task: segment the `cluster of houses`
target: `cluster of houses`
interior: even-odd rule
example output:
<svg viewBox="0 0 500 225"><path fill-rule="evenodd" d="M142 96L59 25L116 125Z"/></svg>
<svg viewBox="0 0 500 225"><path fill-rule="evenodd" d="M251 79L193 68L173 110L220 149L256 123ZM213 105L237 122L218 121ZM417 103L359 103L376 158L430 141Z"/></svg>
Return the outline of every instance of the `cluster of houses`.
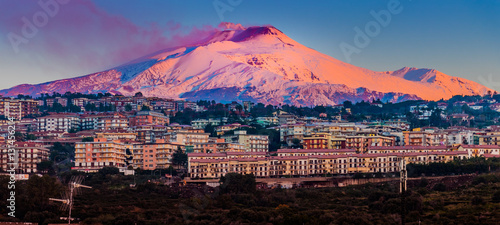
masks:
<svg viewBox="0 0 500 225"><path fill-rule="evenodd" d="M191 179L217 179L231 172L246 174L250 173L257 177L263 178L272 177L293 177L339 175L346 175L358 173L392 173L399 172L402 160L407 163L417 163L448 162L457 159L465 159L473 157L500 157L500 126L491 126L485 129L480 129L458 126L441 129L434 127L425 127L409 130L409 123L402 119L365 123L353 123L342 121L333 122L322 118L299 117L283 112L277 112L271 117L260 117L256 119L265 124L274 124L278 125L268 128L278 130L283 148L275 152L217 152L219 151L189 153L188 171ZM239 126L230 124L226 129Z"/></svg>
<svg viewBox="0 0 500 225"><path fill-rule="evenodd" d="M485 129L479 129L462 126L455 126L445 129L426 127L411 129L409 123L403 118L383 121L356 123L344 121L340 118L329 118L323 113L316 117L301 117L278 110L273 115L252 118L252 122L279 133L279 140L272 139L282 147L276 151L270 151L271 140L269 136L250 133L252 126L229 122L227 117L206 119L194 118L189 126L170 122L171 116L188 108L195 111L207 110L193 102L148 98L138 95L133 97L115 96L105 96L99 99L54 97L41 100L0 98L0 116L15 118L16 132L25 135L25 140L16 142L13 146L6 141L9 134L7 120L0 120L0 168L5 172L9 167L8 150L14 148L17 154L17 171L21 174L39 173L36 165L49 159L50 149L56 142L69 144L75 148L74 170L95 172L106 166L115 166L124 171L139 168L146 170L165 169L171 167L174 153L180 150L188 155L187 167L190 178L219 178L229 172L252 173L257 177L310 176L361 173L389 173L399 171L400 162L404 159L408 163L447 162L456 159L463 159L477 156L488 157L499 157L500 127L492 126ZM56 103L66 107L69 103L82 109L80 113L50 113L44 116L31 117L39 112L40 106L51 107ZM254 107L252 102L234 103L228 104L228 110L247 111ZM111 112L87 112L89 103L99 107L112 105L115 110ZM206 133L204 129L209 125L214 128L214 133ZM410 109L424 112L423 107L417 106ZM446 107L441 103L437 107Z"/></svg>
<svg viewBox="0 0 500 225"><path fill-rule="evenodd" d="M244 173L251 173L258 177L292 177L338 175L345 175L359 173L394 173L399 171L402 159L407 163L417 163L448 162L457 159L467 159L473 157L500 157L500 127L492 126L486 129L479 129L464 127L451 127L447 129L441 129L434 127L426 127L409 130L407 122L400 120L387 121L380 123L366 123L330 122L315 118L300 118L284 113L276 116L279 126L269 128L279 130L281 143L287 148L280 149L276 152L263 153L241 152L216 152L190 153L188 166L190 178L195 179L211 178L216 179L229 172Z"/></svg>
<svg viewBox="0 0 500 225"><path fill-rule="evenodd" d="M457 159L466 159L478 154L474 154L474 151L488 151L480 156L489 157L499 157L499 146L470 146L444 147L440 148L426 147L414 148L404 147L374 147L367 150L372 153L359 153L351 149L280 149L274 154L244 152L240 153L231 152L223 153L189 153L189 170L190 178L195 179L207 178L216 179L229 173L253 174L257 178L280 177L293 177L339 175L345 175L359 173L394 173L400 170L401 162L404 158L406 163L419 163L448 162Z"/></svg>

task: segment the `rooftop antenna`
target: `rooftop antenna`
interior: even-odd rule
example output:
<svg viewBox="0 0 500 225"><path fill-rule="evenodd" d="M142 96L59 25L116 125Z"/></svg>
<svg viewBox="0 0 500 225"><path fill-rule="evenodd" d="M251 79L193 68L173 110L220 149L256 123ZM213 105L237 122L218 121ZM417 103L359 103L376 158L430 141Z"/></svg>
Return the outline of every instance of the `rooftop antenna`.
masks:
<svg viewBox="0 0 500 225"><path fill-rule="evenodd" d="M63 195L63 199L61 199L49 198L49 200L58 202L62 202L61 209L62 210L64 211L69 210L69 214L68 217L60 217L61 220L68 220L68 224L71 224L71 221L75 219L71 217L71 215L74 199L73 201L73 197L79 193L79 188L86 188L91 189L92 187L84 185L81 184L83 180L83 176L73 176L68 184L69 188Z"/></svg>
<svg viewBox="0 0 500 225"><path fill-rule="evenodd" d="M405 223L405 194L407 187L407 173L406 162L404 153L403 153L401 162L400 167L400 184L401 204L401 224L404 225Z"/></svg>

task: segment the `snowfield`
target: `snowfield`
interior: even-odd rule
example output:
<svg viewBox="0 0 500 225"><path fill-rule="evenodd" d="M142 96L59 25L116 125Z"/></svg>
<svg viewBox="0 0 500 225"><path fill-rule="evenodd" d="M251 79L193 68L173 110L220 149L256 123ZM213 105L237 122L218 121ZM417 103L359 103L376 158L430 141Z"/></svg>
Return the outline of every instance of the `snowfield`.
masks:
<svg viewBox="0 0 500 225"><path fill-rule="evenodd" d="M163 50L112 69L80 77L60 80L34 85L24 84L0 91L3 96L14 96L20 94L37 95L41 93L66 92L97 93L105 90L115 94L132 95L139 91L146 96L193 100L206 99L226 102L236 100L248 100L270 104L291 104L304 106L319 105L332 105L341 103L346 100L356 101L377 99L394 102L419 99L432 100L446 99L456 95L484 95L489 89L477 83L465 79L449 76L433 69L422 69L405 67L396 71L377 72L351 65L299 44L272 26L265 26L220 31L194 45Z"/></svg>

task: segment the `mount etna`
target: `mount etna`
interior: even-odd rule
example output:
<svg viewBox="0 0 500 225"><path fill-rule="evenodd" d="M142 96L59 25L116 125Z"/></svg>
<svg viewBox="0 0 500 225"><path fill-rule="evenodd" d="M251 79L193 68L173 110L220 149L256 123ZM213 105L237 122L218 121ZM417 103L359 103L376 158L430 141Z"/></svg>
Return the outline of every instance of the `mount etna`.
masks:
<svg viewBox="0 0 500 225"><path fill-rule="evenodd" d="M273 26L264 26L248 27L236 26L231 29L218 30L211 35L192 45L165 49L117 67L108 70L74 78L58 80L40 84L24 84L0 91L3 96L14 96L19 94L36 96L42 93L65 92L95 93L108 92L115 94L130 95L141 92L146 96L152 96L175 99L198 100L204 99L225 102L237 100L247 100L269 104L289 104L305 106L320 105L333 105L348 100L355 102L379 99L383 101L396 102L421 99L428 100L437 100L455 95L482 95L492 90L480 84L461 78L453 77L432 69L412 68L407 67L394 71L377 72L355 66L341 61L304 46L293 40Z"/></svg>

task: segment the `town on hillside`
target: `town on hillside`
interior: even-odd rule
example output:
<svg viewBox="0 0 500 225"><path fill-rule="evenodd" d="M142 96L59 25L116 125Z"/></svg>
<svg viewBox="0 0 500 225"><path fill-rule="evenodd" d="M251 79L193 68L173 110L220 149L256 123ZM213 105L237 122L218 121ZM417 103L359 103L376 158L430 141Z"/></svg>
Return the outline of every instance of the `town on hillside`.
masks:
<svg viewBox="0 0 500 225"><path fill-rule="evenodd" d="M34 174L56 173L54 166L59 170L73 170L91 173L96 172L105 167L115 167L125 174L134 174L137 169L143 171L174 170L189 182L219 179L228 173L252 174L258 178L329 176L347 176L361 173L372 174L398 174L401 162L419 164L450 161L475 157L493 158L500 157L500 124L500 95L474 96L456 96L451 99L436 102L422 101L410 101L399 103L384 103L378 100L354 103L347 101L340 105L308 107L298 107L286 105L273 106L247 101L223 104L212 101L202 101L194 102L143 96L140 92L131 97L99 93L95 94L63 93L45 94L36 98L20 95L16 98L2 97L0 101L0 135L1 143L0 168L4 172L9 170L9 150L14 145L19 162L15 168L17 179L25 179ZM15 140L8 138L13 129Z"/></svg>

